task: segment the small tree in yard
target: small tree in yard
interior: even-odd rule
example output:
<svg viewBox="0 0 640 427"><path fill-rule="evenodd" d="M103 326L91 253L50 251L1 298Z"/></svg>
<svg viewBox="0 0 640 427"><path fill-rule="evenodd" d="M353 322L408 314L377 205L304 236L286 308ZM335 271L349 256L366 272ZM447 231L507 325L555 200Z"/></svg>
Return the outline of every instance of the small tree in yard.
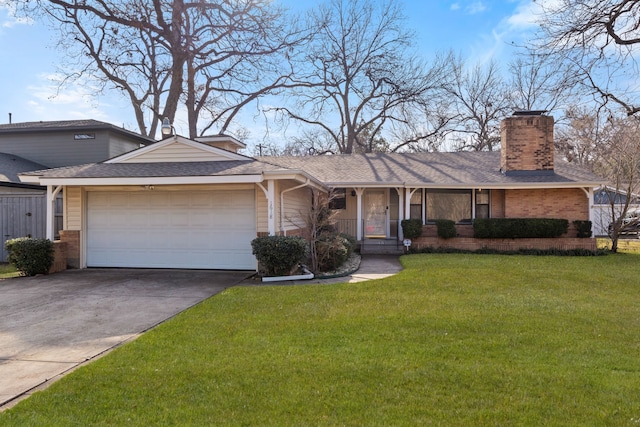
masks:
<svg viewBox="0 0 640 427"><path fill-rule="evenodd" d="M313 201L312 206L305 216L306 225L307 227L310 252L310 266L313 272L332 270L338 267L347 260L353 249L352 239L337 232L335 228L338 211L330 208L330 202L336 197L336 193L332 192L328 194L316 190L312 190L312 195Z"/></svg>

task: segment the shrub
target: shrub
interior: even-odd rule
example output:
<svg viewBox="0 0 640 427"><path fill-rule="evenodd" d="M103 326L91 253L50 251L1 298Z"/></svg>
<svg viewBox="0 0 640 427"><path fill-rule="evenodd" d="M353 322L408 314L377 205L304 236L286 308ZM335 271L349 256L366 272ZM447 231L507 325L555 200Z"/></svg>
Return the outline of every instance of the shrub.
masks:
<svg viewBox="0 0 640 427"><path fill-rule="evenodd" d="M403 232L404 238L415 239L421 237L422 233L422 220L418 219L406 219L401 221L401 225Z"/></svg>
<svg viewBox="0 0 640 427"><path fill-rule="evenodd" d="M451 220L440 219L435 221L437 229L437 233L438 237L445 239L456 237L457 234L455 225L455 221Z"/></svg>
<svg viewBox="0 0 640 427"><path fill-rule="evenodd" d="M316 242L317 270L323 272L335 270L345 262L353 251L353 247L350 240L342 234L326 232L320 235Z"/></svg>
<svg viewBox="0 0 640 427"><path fill-rule="evenodd" d="M564 219L528 218L499 218L481 219L479 218L474 220L474 237L479 238L554 238L566 233L568 229L568 220Z"/></svg>
<svg viewBox="0 0 640 427"><path fill-rule="evenodd" d="M577 230L577 237L580 238L588 238L592 236L592 222L587 220L575 220L577 221L573 221L573 223Z"/></svg>
<svg viewBox="0 0 640 427"><path fill-rule="evenodd" d="M36 239L24 237L8 240L4 243L8 253L8 261L19 271L26 276L33 276L37 274L47 274L53 263L54 259L54 243L47 239Z"/></svg>
<svg viewBox="0 0 640 427"><path fill-rule="evenodd" d="M302 237L290 236L265 236L254 239L251 243L253 253L258 261L261 272L267 276L282 276L289 275L295 271L300 263L306 259L307 255L307 243Z"/></svg>
<svg viewBox="0 0 640 427"><path fill-rule="evenodd" d="M348 243L348 256L352 256L351 255L354 251L355 250L357 245L357 241L355 237L351 235L344 233L340 233L339 235L345 239Z"/></svg>

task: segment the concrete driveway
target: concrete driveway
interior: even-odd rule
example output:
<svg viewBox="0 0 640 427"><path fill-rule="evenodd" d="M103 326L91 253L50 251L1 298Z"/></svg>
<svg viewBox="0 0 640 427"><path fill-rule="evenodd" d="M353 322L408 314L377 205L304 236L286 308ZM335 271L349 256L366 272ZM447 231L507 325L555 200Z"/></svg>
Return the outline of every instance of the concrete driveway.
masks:
<svg viewBox="0 0 640 427"><path fill-rule="evenodd" d="M246 272L183 270L106 269L89 269L68 271L46 276L0 280L0 410L10 406L33 391L41 389L79 365L100 355L205 299L241 281L252 273Z"/></svg>

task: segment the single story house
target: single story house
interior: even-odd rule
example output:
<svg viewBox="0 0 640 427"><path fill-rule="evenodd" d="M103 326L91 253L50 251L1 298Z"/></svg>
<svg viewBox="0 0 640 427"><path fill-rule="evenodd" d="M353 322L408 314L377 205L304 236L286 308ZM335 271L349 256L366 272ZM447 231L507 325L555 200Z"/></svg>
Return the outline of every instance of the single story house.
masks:
<svg viewBox="0 0 640 427"><path fill-rule="evenodd" d="M429 239L429 227L434 219L446 218L456 221L464 234L474 218L564 218L570 221L592 219L593 189L603 183L600 178L554 156L553 139L553 118L536 112L520 112L502 121L502 152L416 153L381 153L308 157L246 157L234 151L243 145L227 135L195 141L177 135L103 162L21 174L22 181L46 186L50 198L62 190L64 194L64 225L60 240L66 244L68 265L75 268L100 267L196 268L211 269L256 269L256 261L251 252L250 241L258 235L302 234L306 227L304 216L313 203L312 189L324 192L334 190L343 197L334 200L334 207L341 209L340 226L362 242L373 239L398 241L402 236L399 221L405 218L421 218L425 226L425 238Z"/></svg>

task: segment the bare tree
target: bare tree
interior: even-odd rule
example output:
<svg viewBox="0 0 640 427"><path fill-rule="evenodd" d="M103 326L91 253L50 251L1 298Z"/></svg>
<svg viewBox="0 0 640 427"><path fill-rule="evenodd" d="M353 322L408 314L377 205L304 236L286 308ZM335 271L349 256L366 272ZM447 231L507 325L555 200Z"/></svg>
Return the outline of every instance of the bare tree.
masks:
<svg viewBox="0 0 640 427"><path fill-rule="evenodd" d="M532 52L518 56L509 64L511 100L515 110L543 110L548 112L556 111L567 103L572 94L572 88L565 76L567 70L555 63L549 56ZM556 114L556 122L559 119Z"/></svg>
<svg viewBox="0 0 640 427"><path fill-rule="evenodd" d="M240 108L288 83L288 71L286 67L288 51L307 35L305 31L299 32L285 20L283 11L267 0L249 1L224 0L192 2L181 0L40 0L34 3L36 10L48 16L59 33L60 47L66 54L65 71L69 79L87 78L99 80L101 90L112 88L122 91L130 100L140 132L155 137L158 124L165 116L173 122L179 109L186 110L190 138L215 126L221 133L227 129ZM10 0L29 7L33 4L20 0Z"/></svg>
<svg viewBox="0 0 640 427"><path fill-rule="evenodd" d="M361 0L332 0L328 5L320 6L310 14L310 26L322 29L297 60L296 81L300 86L290 94L296 105L276 108L282 119L295 121L303 126L319 128L332 139L335 152L350 153L369 150L380 136L384 126L408 129L417 114L425 125L433 105L433 100L447 74L448 61L441 57L428 65L411 54L409 50L413 41L413 34L407 30L401 9L394 1L372 2ZM434 131L428 129L423 134L413 133L410 138L416 141ZM395 148L408 143L402 140Z"/></svg>
<svg viewBox="0 0 640 427"><path fill-rule="evenodd" d="M608 207L601 218L595 218L606 227L609 223L608 234L612 242L612 251L617 251L619 239L630 229L634 231L640 229L640 218L627 218L632 202L638 199L640 188L640 118L634 117L616 118L612 116L603 117L598 111L582 107L573 107L568 110L568 125L559 129L556 139L556 147L566 160L580 165L606 179L607 186L604 190Z"/></svg>
<svg viewBox="0 0 640 427"><path fill-rule="evenodd" d="M485 65L477 65L469 69L461 58L456 58L451 82L447 87L447 91L454 100L452 116L453 139L456 150L491 151L499 147L500 139L500 120L512 111L511 93L504 81L497 64L492 61Z"/></svg>
<svg viewBox="0 0 640 427"><path fill-rule="evenodd" d="M603 176L607 177L612 191L609 192L609 207L611 226L608 231L612 244L612 251L617 252L619 238L629 229L640 229L640 217L627 218L631 202L636 199L640 188L640 120L634 116L629 118L619 119L612 118L608 121L607 150L606 155L601 155L595 169Z"/></svg>
<svg viewBox="0 0 640 427"><path fill-rule="evenodd" d="M549 55L558 66L569 67L571 71L564 74L567 83L580 86L604 106L613 103L617 108L622 108L629 116L640 112L640 97L634 77L637 73L637 67L635 47L640 41L640 2L636 0L559 0L538 2L543 10L538 19L541 27L539 38L530 45L531 50Z"/></svg>

